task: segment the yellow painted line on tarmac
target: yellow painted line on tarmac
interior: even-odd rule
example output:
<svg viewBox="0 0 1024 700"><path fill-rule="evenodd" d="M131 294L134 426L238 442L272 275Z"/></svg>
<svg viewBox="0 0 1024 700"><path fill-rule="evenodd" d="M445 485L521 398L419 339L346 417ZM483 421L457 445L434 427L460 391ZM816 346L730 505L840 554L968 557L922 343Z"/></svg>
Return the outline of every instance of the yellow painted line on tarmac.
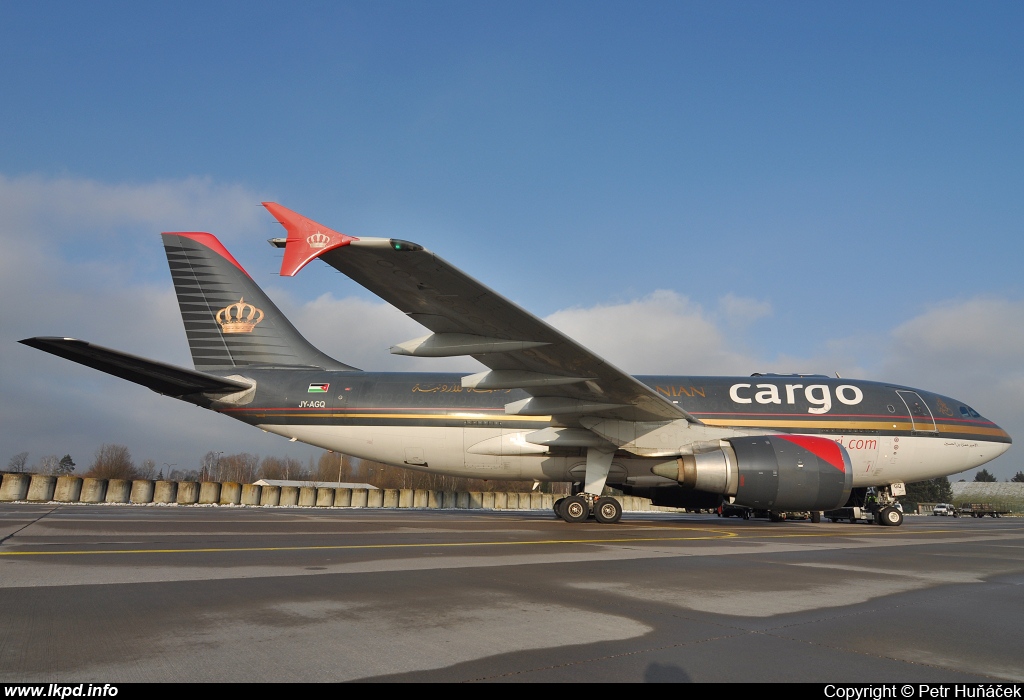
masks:
<svg viewBox="0 0 1024 700"><path fill-rule="evenodd" d="M161 554L301 551L362 550L409 549L491 546L589 544L605 544L647 542L688 541L736 538L737 533L730 531L695 529L695 531L714 533L709 535L694 536L637 538L632 537L588 539L531 540L515 541L489 541L379 544L341 545L306 545L294 546L173 549L73 550L0 552L0 557L9 556L36 556L97 554Z"/></svg>
<svg viewBox="0 0 1024 700"><path fill-rule="evenodd" d="M442 542L387 544L331 545L311 545L264 547L244 547L169 549L58 550L46 551L20 551L0 552L0 557L80 555L152 554L188 554L211 553L367 550L412 549L499 546L539 546L585 544L627 544L717 540L857 537L893 535L964 534L961 530L898 531L888 528L858 531L766 534L765 530L740 532L729 530L695 528L690 531L710 534L687 536L653 537L637 537L504 541Z"/></svg>

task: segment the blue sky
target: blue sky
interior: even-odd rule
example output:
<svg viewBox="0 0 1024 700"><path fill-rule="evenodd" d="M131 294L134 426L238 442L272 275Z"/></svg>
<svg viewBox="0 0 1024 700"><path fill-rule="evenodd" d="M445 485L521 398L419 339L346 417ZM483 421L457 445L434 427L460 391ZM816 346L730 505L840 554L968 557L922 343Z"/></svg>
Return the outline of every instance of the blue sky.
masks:
<svg viewBox="0 0 1024 700"><path fill-rule="evenodd" d="M85 463L102 441L130 444L136 457L186 464L209 449L284 454L293 447L224 423L211 428L170 402L11 344L28 335L68 334L172 361L189 362L157 233L163 230L211 230L329 353L370 369L421 368L387 355L387 345L418 335L354 285L321 264L290 280L274 276L279 257L263 241L281 230L257 205L272 199L348 234L404 237L425 245L541 316L559 319L574 335L627 370L688 373L816 371L905 383L957 396L1017 434L1024 436L1021 261L1024 208L1024 50L1019 39L1024 12L1021 3L657 2L305 2L301 3L0 3L0 200L5 306L0 319L0 416L11 428L0 436L0 457L29 449L32 458L75 449ZM1022 467L1015 449L989 467L1005 479ZM36 372L60 383L60 407L53 404ZM188 448L159 434L167 429L195 436Z"/></svg>

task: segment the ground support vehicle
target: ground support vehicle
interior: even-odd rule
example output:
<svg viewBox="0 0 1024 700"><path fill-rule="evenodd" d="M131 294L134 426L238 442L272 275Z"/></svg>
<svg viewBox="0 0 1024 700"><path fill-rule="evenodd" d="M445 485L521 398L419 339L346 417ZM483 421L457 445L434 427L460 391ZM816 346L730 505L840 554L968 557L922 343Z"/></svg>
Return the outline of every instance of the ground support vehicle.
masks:
<svg viewBox="0 0 1024 700"><path fill-rule="evenodd" d="M1001 517L1005 515L1009 515L1011 511L1007 510L1001 510L989 503L962 503L959 509L959 515L968 516L979 518L984 517L987 515L994 518Z"/></svg>

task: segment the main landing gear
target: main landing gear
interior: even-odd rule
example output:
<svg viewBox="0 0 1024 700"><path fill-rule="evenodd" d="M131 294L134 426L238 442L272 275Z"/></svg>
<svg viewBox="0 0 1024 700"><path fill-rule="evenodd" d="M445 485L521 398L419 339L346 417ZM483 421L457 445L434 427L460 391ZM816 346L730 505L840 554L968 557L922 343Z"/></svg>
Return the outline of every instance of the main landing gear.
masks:
<svg viewBox="0 0 1024 700"><path fill-rule="evenodd" d="M622 508L618 501L613 498L600 496L603 490L611 467L614 451L595 447L588 447L585 477L583 483L574 483L571 496L555 501L554 511L561 518L567 522L573 523L587 521L591 516L598 522L606 524L618 523L622 515Z"/></svg>
<svg viewBox="0 0 1024 700"><path fill-rule="evenodd" d="M585 521L592 517L598 522L604 524L613 524L620 521L622 514L622 507L616 499L611 497L596 497L591 494L580 493L575 495L559 499L554 504L554 512L561 518L567 522L574 523Z"/></svg>

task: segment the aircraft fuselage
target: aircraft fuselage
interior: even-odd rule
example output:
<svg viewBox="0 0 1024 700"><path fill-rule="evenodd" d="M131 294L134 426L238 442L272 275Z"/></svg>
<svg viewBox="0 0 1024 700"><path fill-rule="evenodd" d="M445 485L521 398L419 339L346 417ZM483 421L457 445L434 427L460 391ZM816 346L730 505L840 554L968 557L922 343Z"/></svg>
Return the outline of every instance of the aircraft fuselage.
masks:
<svg viewBox="0 0 1024 700"><path fill-rule="evenodd" d="M520 389L467 389L461 385L462 374L365 372L250 368L235 372L256 382L256 391L244 405L214 404L211 408L264 430L356 457L419 470L486 479L574 480L586 467L585 449L549 448L528 442L529 434L551 426L550 416L507 415L504 406L529 396ZM639 380L725 437L780 432L826 437L846 447L854 469L854 487L917 481L964 471L996 458L1010 446L1007 433L960 401L934 393L891 384L816 376L754 376L745 377L638 376ZM686 449L687 425L681 420L682 428L666 438L663 452L619 449L608 482L652 485L666 481L650 473L652 465L671 459L672 452Z"/></svg>

